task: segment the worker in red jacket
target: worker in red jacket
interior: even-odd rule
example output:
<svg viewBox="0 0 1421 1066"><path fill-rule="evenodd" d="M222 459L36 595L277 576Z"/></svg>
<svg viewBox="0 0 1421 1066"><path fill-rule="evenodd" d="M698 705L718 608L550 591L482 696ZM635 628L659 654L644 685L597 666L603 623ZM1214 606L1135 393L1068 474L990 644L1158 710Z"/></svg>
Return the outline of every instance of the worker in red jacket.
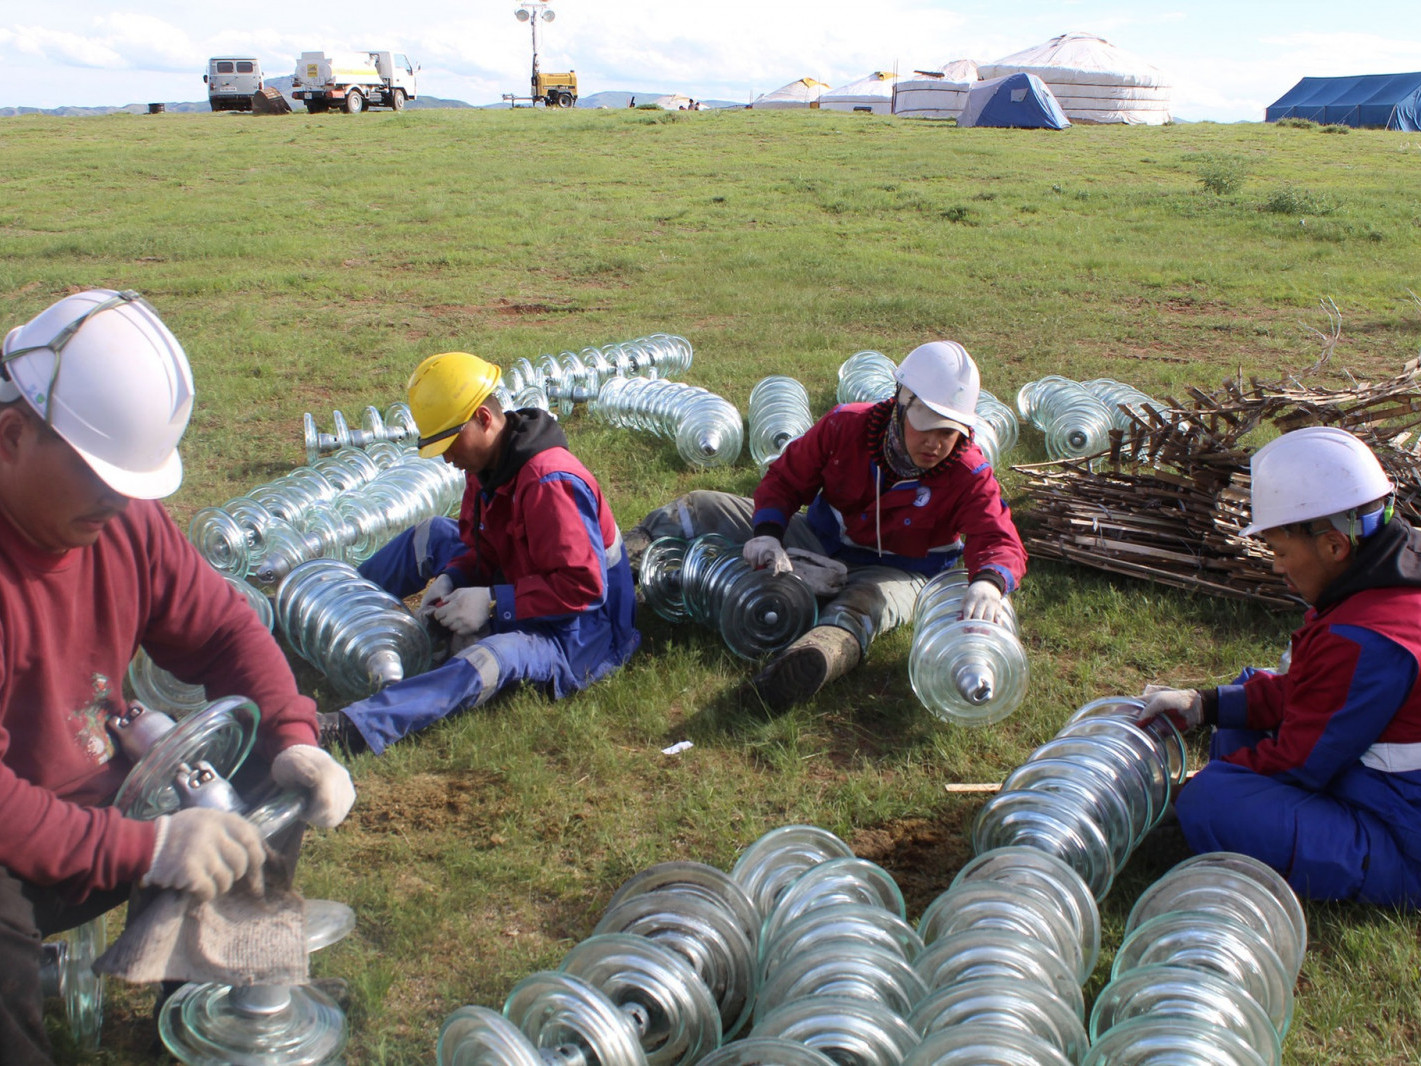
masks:
<svg viewBox="0 0 1421 1066"><path fill-rule="evenodd" d="M429 672L397 682L370 697L321 716L324 743L381 753L389 744L458 711L481 705L502 689L521 683L540 684L558 700L617 670L633 654L641 638L634 624L635 588L612 511L593 474L569 451L564 433L546 410L504 410L494 395L500 368L470 353L452 352L431 356L416 368L409 382L410 407L421 432L420 455L441 458L465 472L466 486L458 525L443 517L421 523L392 540L361 567L361 573L401 598L424 588L420 612L452 634L449 659Z"/></svg>
<svg viewBox="0 0 1421 1066"><path fill-rule="evenodd" d="M283 653L249 605L193 548L157 501L178 489L183 471L177 448L188 422L195 393L185 352L151 307L135 294L96 290L67 296L5 337L0 368L0 1060L25 1064L48 1062L50 1049L41 1017L40 940L125 902L134 883L177 889L204 900L226 891L263 863L263 840L255 826L232 812L193 808L145 822L125 817L107 804L131 767L105 724L110 715L123 712L122 678L140 644L158 664L213 696L244 695L261 710L258 749L276 783L310 793L304 817L311 825L335 826L355 800L348 773L318 746L314 703L300 695Z"/></svg>
<svg viewBox="0 0 1421 1066"><path fill-rule="evenodd" d="M1243 534L1262 537L1274 553L1273 568L1310 607L1292 638L1287 672L1246 670L1235 684L1205 689L1160 689L1148 693L1143 718L1165 714L1182 728L1212 725L1211 760L1181 791L1175 804L1182 833L1196 851L1230 850L1252 855L1280 871L1301 895L1318 899L1355 899L1390 905L1421 906L1421 557L1421 532L1393 514L1393 486L1374 454L1359 439L1336 427L1311 427L1286 434L1260 448L1251 461L1252 521Z"/></svg>
<svg viewBox="0 0 1421 1066"><path fill-rule="evenodd" d="M719 492L693 492L649 514L625 539L635 559L655 537L719 533L744 542L744 557L754 568L802 572L825 600L816 626L774 658L753 680L754 687L768 706L779 711L807 698L858 664L877 635L910 620L917 593L932 575L964 562L971 582L963 606L967 617L995 620L1026 571L1026 555L991 467L970 437L980 386L979 370L962 344L939 340L915 348L897 369L897 395L879 403L842 404L823 417L771 464L751 500Z"/></svg>

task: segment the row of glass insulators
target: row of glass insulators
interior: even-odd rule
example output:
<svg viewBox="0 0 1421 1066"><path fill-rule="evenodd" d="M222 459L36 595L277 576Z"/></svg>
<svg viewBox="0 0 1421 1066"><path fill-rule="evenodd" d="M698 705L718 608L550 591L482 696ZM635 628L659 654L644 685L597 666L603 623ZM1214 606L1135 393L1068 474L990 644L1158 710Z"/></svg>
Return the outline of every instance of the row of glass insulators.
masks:
<svg viewBox="0 0 1421 1066"><path fill-rule="evenodd" d="M328 434L319 431L313 415L308 412L303 415L303 435L307 466L314 464L319 457L346 447L366 448L372 444L382 442L410 446L418 439L419 433L410 408L404 402L395 402L382 414L374 405L363 408L360 429L352 429L342 410L334 410L332 415L333 431Z"/></svg>
<svg viewBox="0 0 1421 1066"><path fill-rule="evenodd" d="M312 467L300 467L218 507L204 508L195 514L188 530L191 541L217 571L268 586L280 581L297 563L320 556L362 562L394 535L424 518L455 512L463 495L463 475L455 468L438 460L420 459L416 453L382 441L363 450L348 448L321 458Z"/></svg>
<svg viewBox="0 0 1421 1066"><path fill-rule="evenodd" d="M1185 745L1179 732L1164 715L1142 725L1136 718L1144 702L1129 697L1106 697L1078 708L1052 740L1037 748L1005 781L1000 791L986 802L973 825L973 844L978 852L1013 844L1029 845L1058 856L1080 874L1098 899L1104 898L1133 850L1166 813L1172 789L1182 784L1187 770Z"/></svg>
<svg viewBox="0 0 1421 1066"><path fill-rule="evenodd" d="M134 763L113 803L129 817L147 819L185 807L200 806L237 812L254 824L267 840L298 822L306 801L301 790L274 791L248 805L228 782L252 748L260 715L254 704L242 697L229 697L207 705L179 723L152 709L130 707L125 715L109 721L118 742ZM308 985L230 985L206 982L185 984L166 1000L158 1018L159 1035L170 1052L183 1063L241 1062L257 1066L319 1066L337 1061L347 1038L344 1012L322 992ZM344 938L354 926L354 913L347 905L329 901L307 900L303 915L308 953Z"/></svg>
<svg viewBox="0 0 1421 1066"><path fill-rule="evenodd" d="M1136 430L1132 416L1147 420L1149 410L1163 411L1167 408L1136 388L1108 378L1079 382L1056 375L1047 376L1022 386L1017 395L1017 411L1045 434L1047 452L1051 459L1079 458L1099 453L1110 447L1109 432L1113 427L1128 435Z"/></svg>
<svg viewBox="0 0 1421 1066"><path fill-rule="evenodd" d="M790 825L766 834L743 852L728 877L701 863L668 863L642 872L618 890L592 937L575 947L559 971L532 975L515 988L501 1014L472 1006L454 1011L440 1032L440 1065L594 1063L604 1066L781 1066L930 1066L989 1062L1056 1065L1123 1061L1086 1051L1089 1040L1141 1012L1137 997L1100 998L1086 1034L1082 987L1100 952L1100 919L1094 898L1076 871L1048 853L1025 847L1000 848L969 861L913 928L905 920L902 894L890 875L822 828ZM1146 896L1136 908L1143 918L1169 896ZM748 1037L711 1049L751 1024ZM1174 956L1170 966L1187 969L1190 959ZM1207 966L1198 968L1200 985L1210 980Z"/></svg>
<svg viewBox="0 0 1421 1066"><path fill-rule="evenodd" d="M762 475L790 442L803 434L813 425L814 420L807 391L801 383L790 376L771 375L760 380L751 391L748 402L749 445L752 458Z"/></svg>
<svg viewBox="0 0 1421 1066"><path fill-rule="evenodd" d="M598 396L603 385L613 378L670 378L684 374L691 365L693 354L691 343L682 336L659 333L630 341L563 352L558 355L542 354L534 361L522 357L503 369L499 398L506 408L534 406L568 417L577 403L588 404Z"/></svg>
<svg viewBox="0 0 1421 1066"><path fill-rule="evenodd" d="M969 585L965 572L955 569L939 573L925 584L914 601L913 638L909 654L909 682L923 706L941 719L961 725L980 726L1000 721L1014 712L1024 699L1030 675L1025 652L1018 638L1016 615L1010 598L1004 598L999 621L968 620L962 617L962 604Z"/></svg>
<svg viewBox="0 0 1421 1066"><path fill-rule="evenodd" d="M691 621L719 632L727 647L742 658L758 659L786 647L817 622L817 604L814 594L803 581L792 573L777 575L768 570L755 570L744 560L742 546L714 532L689 541L676 537L657 538L644 552L638 579L644 602L665 620L677 624Z"/></svg>
<svg viewBox="0 0 1421 1066"><path fill-rule="evenodd" d="M362 576L351 565L332 559L316 559L297 565L277 588L276 614L288 644L329 679L339 696L347 700L364 698L395 682L425 672L430 666L431 640L427 630L399 600Z"/></svg>
<svg viewBox="0 0 1421 1066"><path fill-rule="evenodd" d="M1179 1061L1218 1063L1222 1066L1280 1066L1281 1044L1292 1019L1293 992L1307 945L1306 921L1297 897L1279 872L1246 855L1215 852L1195 856L1176 865L1142 894L1131 911L1109 983L1098 993L1092 1014L1092 1054L1102 1062L1132 1062L1143 1048Z"/></svg>
<svg viewBox="0 0 1421 1066"><path fill-rule="evenodd" d="M673 440L682 459L691 466L710 468L733 464L739 456L743 441L742 417L736 407L727 400L700 387L663 379L615 378L604 384L588 408L592 416L605 424L652 433L660 438Z"/></svg>
<svg viewBox="0 0 1421 1066"><path fill-rule="evenodd" d="M879 402L895 395L898 387L895 375L897 368L891 359L876 351L868 350L855 353L839 367L836 397L838 403ZM977 417L972 426L974 441L993 467L1016 446L1019 436L1019 426L1016 413L987 390L981 390L975 411Z"/></svg>

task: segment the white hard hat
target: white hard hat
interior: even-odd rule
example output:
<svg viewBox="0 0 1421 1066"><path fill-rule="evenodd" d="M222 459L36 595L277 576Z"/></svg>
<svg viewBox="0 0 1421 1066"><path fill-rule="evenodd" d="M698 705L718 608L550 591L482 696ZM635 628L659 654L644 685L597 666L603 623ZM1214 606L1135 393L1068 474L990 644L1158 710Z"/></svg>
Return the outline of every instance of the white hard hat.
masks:
<svg viewBox="0 0 1421 1066"><path fill-rule="evenodd" d="M182 467L177 448L190 416L195 390L184 350L153 309L135 293L92 290L65 297L22 326L10 330L3 343L3 363L7 379L0 381L0 402L24 398L114 491L131 498L154 499L172 494L182 482Z"/></svg>
<svg viewBox="0 0 1421 1066"><path fill-rule="evenodd" d="M1337 427L1308 427L1284 434L1259 449L1251 458L1251 522L1241 533L1249 537L1265 530L1340 514L1389 496L1395 489L1373 452L1355 436Z"/></svg>
<svg viewBox="0 0 1421 1066"><path fill-rule="evenodd" d="M980 392L980 372L964 347L955 341L936 341L921 345L908 354L895 373L895 379L911 393L911 398L900 395L907 418L914 428L924 432L935 429L956 429L965 435L969 434Z"/></svg>

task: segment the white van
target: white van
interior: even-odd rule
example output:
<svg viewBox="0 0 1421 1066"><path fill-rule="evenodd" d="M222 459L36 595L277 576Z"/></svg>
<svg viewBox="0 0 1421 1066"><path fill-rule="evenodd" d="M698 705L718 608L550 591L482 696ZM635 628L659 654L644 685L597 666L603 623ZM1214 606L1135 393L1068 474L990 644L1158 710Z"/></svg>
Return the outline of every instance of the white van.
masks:
<svg viewBox="0 0 1421 1066"><path fill-rule="evenodd" d="M213 111L232 110L252 110L251 96L263 88L262 72L259 60L254 57L214 57L209 59L208 72L202 77L208 88L210 106Z"/></svg>

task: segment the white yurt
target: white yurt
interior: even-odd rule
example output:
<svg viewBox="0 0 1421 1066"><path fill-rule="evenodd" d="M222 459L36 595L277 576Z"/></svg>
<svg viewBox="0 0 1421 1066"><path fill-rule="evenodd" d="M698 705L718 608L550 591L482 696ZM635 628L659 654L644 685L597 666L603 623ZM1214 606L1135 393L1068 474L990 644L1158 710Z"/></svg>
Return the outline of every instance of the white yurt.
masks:
<svg viewBox="0 0 1421 1066"><path fill-rule="evenodd" d="M892 114L893 85L898 76L891 72L879 71L853 82L822 93L819 99L820 110L861 111L877 114Z"/></svg>
<svg viewBox="0 0 1421 1066"><path fill-rule="evenodd" d="M983 80L1020 72L1037 75L1050 89L1071 122L1096 123L1163 124L1170 121L1171 86L1158 68L1091 33L1068 33L978 68Z"/></svg>
<svg viewBox="0 0 1421 1066"><path fill-rule="evenodd" d="M893 114L900 116L935 119L955 119L960 113L971 87L979 78L977 64L968 58L949 61L937 70L915 71L915 77L899 79L894 85L893 102Z"/></svg>
<svg viewBox="0 0 1421 1066"><path fill-rule="evenodd" d="M822 93L831 88L828 84L809 77L805 77L796 80L778 89L755 98L751 105L751 109L792 109L816 107Z"/></svg>

